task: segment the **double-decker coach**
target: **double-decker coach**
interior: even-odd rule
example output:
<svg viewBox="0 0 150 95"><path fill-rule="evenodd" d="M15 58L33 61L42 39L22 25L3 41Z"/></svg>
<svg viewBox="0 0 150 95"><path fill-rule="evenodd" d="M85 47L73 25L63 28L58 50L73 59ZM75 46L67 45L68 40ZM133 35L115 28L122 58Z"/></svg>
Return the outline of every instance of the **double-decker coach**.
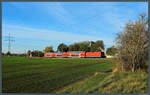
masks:
<svg viewBox="0 0 150 95"><path fill-rule="evenodd" d="M105 58L106 56L105 57L104 52L81 52L80 54L80 58Z"/></svg>
<svg viewBox="0 0 150 95"><path fill-rule="evenodd" d="M72 51L71 53L70 51L70 56L76 58L80 57L80 51Z"/></svg>
<svg viewBox="0 0 150 95"><path fill-rule="evenodd" d="M47 57L61 57L70 58L71 56L71 58L75 57L80 58L105 58L106 57L104 53L105 52L58 52L54 53L45 53L44 56Z"/></svg>

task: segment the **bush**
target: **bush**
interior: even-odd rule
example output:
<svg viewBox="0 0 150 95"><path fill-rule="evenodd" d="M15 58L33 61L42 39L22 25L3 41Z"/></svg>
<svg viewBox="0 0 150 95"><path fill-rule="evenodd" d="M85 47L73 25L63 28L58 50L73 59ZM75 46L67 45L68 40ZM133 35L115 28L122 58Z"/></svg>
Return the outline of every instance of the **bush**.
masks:
<svg viewBox="0 0 150 95"><path fill-rule="evenodd" d="M31 53L33 57L43 57L44 55L45 54L41 51L35 50L36 51L32 51Z"/></svg>
<svg viewBox="0 0 150 95"><path fill-rule="evenodd" d="M109 55L114 55L112 56L116 55L117 51L117 48L114 46L111 47L106 50L106 54Z"/></svg>

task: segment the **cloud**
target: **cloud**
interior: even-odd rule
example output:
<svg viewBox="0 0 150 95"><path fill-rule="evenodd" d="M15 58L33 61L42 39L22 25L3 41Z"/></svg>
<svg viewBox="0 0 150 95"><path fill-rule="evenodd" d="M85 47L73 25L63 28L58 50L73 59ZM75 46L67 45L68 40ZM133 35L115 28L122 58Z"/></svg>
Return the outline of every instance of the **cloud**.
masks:
<svg viewBox="0 0 150 95"><path fill-rule="evenodd" d="M60 43L62 42L66 43L70 43L70 44L75 42L86 41L90 41L103 40L106 45L110 45L113 44L113 39L109 38L99 37L87 35L74 34L70 32L71 33L66 32L50 30L40 29L22 26L17 25L13 25L3 24L2 27L3 25L2 32L3 30L2 35L4 39L5 37L10 30L12 35L13 34L17 40L18 38L20 43L16 42L16 43L21 45L18 45L18 49L19 48L22 50L21 48L25 48L23 47L25 46L29 47L27 48L34 47L32 48L37 47L39 49L37 46L41 47L40 48L46 45L48 41L52 41L54 47L56 50L56 46ZM25 42L21 42L22 39L26 40L26 44ZM54 43L55 42L57 43Z"/></svg>
<svg viewBox="0 0 150 95"><path fill-rule="evenodd" d="M96 40L103 40L106 46L107 47L113 45L114 45L113 39L115 38L115 33L117 33L121 31L125 24L129 19L135 20L139 13L142 12L147 11L146 8L148 9L147 5L144 4L146 3L132 5L135 3L101 3L103 2L97 3L77 3L79 2L73 3L64 3L60 2L50 3L39 3L35 2L37 3L10 3L16 8L12 10L19 10L18 13L22 14L17 16L19 17L12 20L14 21L12 21L8 19L2 20L7 23L2 25L2 32L3 40L9 31L10 33L11 31L11 35L16 37L15 38L17 39L14 45L14 51L24 51L25 46L26 48L31 47L31 48L38 47L37 49L43 49L44 46L48 45L52 45L56 48L59 43L63 42L69 44L76 42L84 41L89 40L95 41ZM27 14L28 14L32 16L27 19L23 20L26 15ZM45 26L42 24L48 24L48 27L40 28L33 28L36 27L41 27ZM3 44L3 50L7 46L4 42ZM9 8L8 8L7 12L12 11ZM25 10L27 13L23 14ZM18 22L16 21L22 21L17 24ZM13 17L15 15L9 15ZM40 18L40 21L36 20ZM18 7L18 4L22 4L20 5ZM15 23L16 24L11 24L11 23ZM28 27L28 25L30 26L32 27ZM47 29L44 28L49 28Z"/></svg>
<svg viewBox="0 0 150 95"><path fill-rule="evenodd" d="M29 38L33 39L37 40L35 39L48 40L54 40L65 41L70 42L79 41L92 40L105 39L107 38L101 38L93 36L85 35L87 34L82 35L78 34L74 34L70 32L71 33L60 31L48 30L42 29L38 29L21 26L13 25L5 25L3 31L5 31L7 34L7 31L12 30L13 34L20 38L27 38L25 39Z"/></svg>
<svg viewBox="0 0 150 95"><path fill-rule="evenodd" d="M125 2L123 3L100 3L99 6L100 7L102 8L98 8L100 13L101 13L101 15L103 19L104 21L105 19L105 23L107 23L109 27L113 27L113 30L116 30L112 32L117 33L121 31L119 30L122 30L125 25L127 21L131 20L135 20L139 15L140 14L144 12L148 13L147 12L149 11L145 10L146 9L149 7L145 4L147 3L142 3L138 2L137 4L136 2L132 3L134 2L130 3Z"/></svg>
<svg viewBox="0 0 150 95"><path fill-rule="evenodd" d="M73 42L71 41L76 41L91 40L95 40L100 39L92 36L91 36L84 34L86 35L74 34L70 32L69 33L67 32L51 30L39 29L31 28L22 26L14 25L4 25L3 31L3 35L7 36L4 34L8 32L11 30L16 37L22 38L26 38L39 39L48 40L46 39L56 40L69 41Z"/></svg>
<svg viewBox="0 0 150 95"><path fill-rule="evenodd" d="M54 18L63 24L74 24L75 22L73 19L71 14L63 7L61 3L57 2L58 3L54 3L54 5L48 4L50 5L45 6L44 5L42 9L45 10L46 14L47 12L48 14L53 16L53 18Z"/></svg>

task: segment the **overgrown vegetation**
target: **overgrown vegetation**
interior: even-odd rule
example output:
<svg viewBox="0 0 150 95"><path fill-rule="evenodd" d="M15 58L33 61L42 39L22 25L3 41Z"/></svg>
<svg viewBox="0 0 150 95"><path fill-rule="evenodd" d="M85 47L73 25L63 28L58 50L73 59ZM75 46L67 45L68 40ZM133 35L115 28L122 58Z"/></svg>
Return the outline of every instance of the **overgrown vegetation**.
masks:
<svg viewBox="0 0 150 95"><path fill-rule="evenodd" d="M108 93L106 94L115 93L113 94L122 93L132 93L136 94L137 93L139 94L148 93L148 73L144 72L124 72L120 73L116 72L112 73L108 72L102 72L104 73L99 73L88 78L88 79L77 82L74 84L68 86L56 92L59 93L101 93L103 94Z"/></svg>
<svg viewBox="0 0 150 95"><path fill-rule="evenodd" d="M118 66L120 70L125 70L135 72L133 71L139 70L144 68L145 70L145 65L147 61L148 63L148 29L147 25L148 21L145 14L142 14L138 20L134 22L132 21L130 21L127 23L123 32L118 33L116 40L116 42L118 46L118 58L120 62L120 65L118 62Z"/></svg>
<svg viewBox="0 0 150 95"><path fill-rule="evenodd" d="M111 74L111 75L101 82L100 87L97 91L94 92L98 93L148 93L148 73L144 72L124 72L120 73L116 72L114 73Z"/></svg>

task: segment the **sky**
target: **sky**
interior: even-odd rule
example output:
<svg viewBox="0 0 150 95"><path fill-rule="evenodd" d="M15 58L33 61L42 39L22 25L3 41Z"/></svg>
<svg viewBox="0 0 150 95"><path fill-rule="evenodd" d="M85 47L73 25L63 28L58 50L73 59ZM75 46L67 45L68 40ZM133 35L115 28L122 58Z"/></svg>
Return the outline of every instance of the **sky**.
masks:
<svg viewBox="0 0 150 95"><path fill-rule="evenodd" d="M136 21L141 13L145 13L148 15L148 2L2 2L2 52L6 53L8 50L8 41L4 41L9 39L7 37L9 33L13 38L11 39L16 41L11 43L11 53L23 53L29 50L39 50L43 51L46 46L53 46L54 50L57 50L57 46L61 43L64 43L68 45L72 44L76 42L86 41L90 41L103 40L105 45L105 50L115 44L114 39L116 38L116 34L122 31L126 23L130 20Z"/></svg>

